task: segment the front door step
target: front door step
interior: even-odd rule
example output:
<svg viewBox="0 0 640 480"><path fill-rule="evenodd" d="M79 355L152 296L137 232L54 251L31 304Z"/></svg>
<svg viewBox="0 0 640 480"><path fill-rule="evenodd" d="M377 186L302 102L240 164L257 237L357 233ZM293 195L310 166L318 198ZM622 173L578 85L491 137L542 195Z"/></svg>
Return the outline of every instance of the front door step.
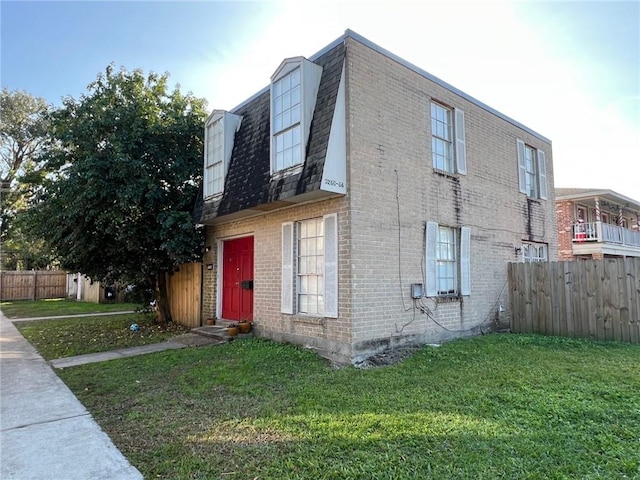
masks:
<svg viewBox="0 0 640 480"><path fill-rule="evenodd" d="M237 338L244 338L249 337L253 335L251 332L246 334L239 334L236 336L231 336L227 334L227 325L216 325L210 326L206 326L196 327L191 329L192 333L225 341L231 341Z"/></svg>

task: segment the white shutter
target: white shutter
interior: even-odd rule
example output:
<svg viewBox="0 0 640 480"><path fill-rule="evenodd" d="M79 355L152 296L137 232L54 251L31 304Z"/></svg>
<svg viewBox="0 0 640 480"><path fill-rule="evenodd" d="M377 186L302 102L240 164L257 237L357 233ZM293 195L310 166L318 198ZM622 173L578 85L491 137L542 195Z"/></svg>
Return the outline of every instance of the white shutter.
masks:
<svg viewBox="0 0 640 480"><path fill-rule="evenodd" d="M338 318L338 248L337 215L336 213L323 216L324 226L324 317Z"/></svg>
<svg viewBox="0 0 640 480"><path fill-rule="evenodd" d="M547 189L546 168L546 164L545 153L541 150L538 149L537 151L539 179L540 193L540 199L547 199Z"/></svg>
<svg viewBox="0 0 640 480"><path fill-rule="evenodd" d="M457 172L461 174L467 174L466 150L465 141L465 132L464 111L455 108L455 152L456 156Z"/></svg>
<svg viewBox="0 0 640 480"><path fill-rule="evenodd" d="M470 256L470 227L462 227L461 230L460 256L461 260L460 269L461 275L461 295L470 295L471 291L471 279Z"/></svg>
<svg viewBox="0 0 640 480"><path fill-rule="evenodd" d="M287 222L282 224L282 268L281 291L281 313L293 314L293 283L294 279L293 266L293 256L294 226L292 222Z"/></svg>
<svg viewBox="0 0 640 480"><path fill-rule="evenodd" d="M426 226L425 245L425 275L426 295L429 297L437 296L437 266L436 255L438 231L438 224L435 222L428 221Z"/></svg>
<svg viewBox="0 0 640 480"><path fill-rule="evenodd" d="M526 177L525 154L525 143L521 140L517 139L517 150L518 168L519 190L522 193L528 194L526 186Z"/></svg>

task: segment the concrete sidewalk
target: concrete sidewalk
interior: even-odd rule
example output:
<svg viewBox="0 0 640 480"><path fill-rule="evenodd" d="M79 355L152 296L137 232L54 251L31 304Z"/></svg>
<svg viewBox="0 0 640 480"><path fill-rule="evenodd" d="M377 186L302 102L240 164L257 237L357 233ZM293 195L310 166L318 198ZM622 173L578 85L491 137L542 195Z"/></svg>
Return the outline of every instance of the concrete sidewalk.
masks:
<svg viewBox="0 0 640 480"><path fill-rule="evenodd" d="M0 313L0 478L22 480L70 480L103 479L107 480L143 479L142 475L129 462L113 444L84 407L58 377L49 365L21 335L12 323Z"/></svg>

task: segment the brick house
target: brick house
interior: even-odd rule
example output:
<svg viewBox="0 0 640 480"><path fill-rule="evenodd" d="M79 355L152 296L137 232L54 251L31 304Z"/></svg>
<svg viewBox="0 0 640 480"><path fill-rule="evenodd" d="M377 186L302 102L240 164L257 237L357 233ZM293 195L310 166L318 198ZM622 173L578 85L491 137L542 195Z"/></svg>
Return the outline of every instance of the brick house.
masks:
<svg viewBox="0 0 640 480"><path fill-rule="evenodd" d="M553 260L557 257L551 141L349 30L311 58L287 58L276 68L268 86L231 111L214 111L207 121L203 194L193 215L207 230L203 291L203 315L232 320L250 319L257 335L306 346L339 363L355 363L378 351L401 345L431 343L490 330L499 322L508 322L507 263L520 260Z"/></svg>
<svg viewBox="0 0 640 480"><path fill-rule="evenodd" d="M602 259L608 257L640 257L640 202L617 193L611 190L579 188L556 188L556 211L558 230L558 256L560 260L589 259Z"/></svg>

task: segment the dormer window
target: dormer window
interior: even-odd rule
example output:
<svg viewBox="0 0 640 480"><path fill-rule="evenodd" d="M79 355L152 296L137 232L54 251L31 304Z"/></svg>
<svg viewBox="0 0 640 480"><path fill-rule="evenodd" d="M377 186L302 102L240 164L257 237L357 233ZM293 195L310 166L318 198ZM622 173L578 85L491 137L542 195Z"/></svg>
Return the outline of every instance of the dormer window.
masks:
<svg viewBox="0 0 640 480"><path fill-rule="evenodd" d="M205 189L208 197L222 192L224 179L223 170L223 121L220 119L207 126L206 137L207 135L207 146L205 172L206 184Z"/></svg>
<svg viewBox="0 0 640 480"><path fill-rule="evenodd" d="M300 68L297 68L273 84L274 97L273 102L274 108L273 113L275 149L275 170L280 171L295 165L302 163L301 154L300 116L301 90L300 86L301 80Z"/></svg>
<svg viewBox="0 0 640 480"><path fill-rule="evenodd" d="M322 71L321 67L301 57L295 57L284 61L272 77L271 92L271 169L272 173L284 171L291 169L304 163L304 154L309 135L309 131Z"/></svg>
<svg viewBox="0 0 640 480"><path fill-rule="evenodd" d="M223 193L225 180L232 153L234 137L240 126L241 120L240 116L225 111L215 110L210 116L206 123L205 136L204 187L204 198L209 198Z"/></svg>

